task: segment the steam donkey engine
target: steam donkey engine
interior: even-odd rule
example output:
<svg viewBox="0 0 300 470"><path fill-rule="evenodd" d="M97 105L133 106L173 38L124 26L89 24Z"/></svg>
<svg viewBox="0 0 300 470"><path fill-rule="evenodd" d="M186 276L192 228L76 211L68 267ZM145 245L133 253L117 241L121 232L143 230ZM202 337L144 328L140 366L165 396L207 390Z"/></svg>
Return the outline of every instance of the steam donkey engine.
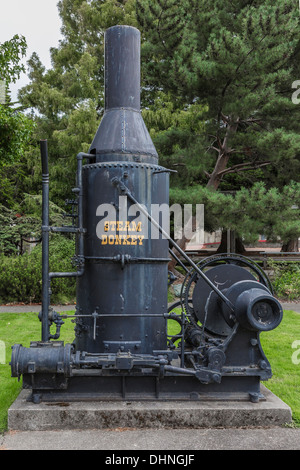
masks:
<svg viewBox="0 0 300 470"><path fill-rule="evenodd" d="M36 403L41 401L102 400L172 400L233 399L257 401L261 399L260 382L271 377L271 367L261 347L259 332L275 329L282 320L282 307L273 295L270 282L259 266L244 257L231 254L210 257L197 264L178 246L151 211L152 205L168 204L170 170L158 165L157 154L140 112L140 32L133 27L115 26L107 30L105 37L105 112L89 151L77 154L77 178L74 190L77 224L61 227L49 226L49 179L46 141L41 141L43 184L43 211L42 232L43 252L42 275L43 294L40 318L42 325L42 341L33 341L28 349L19 344L13 346L11 362L12 377L23 377L23 387L33 390L30 399ZM49 234L54 233L75 233L77 244L75 260L77 269L73 272L49 272ZM50 306L51 279L74 276L77 283L76 315L59 315ZM186 272L179 301L168 308L168 263L175 247L181 256L179 260ZM58 340L65 319L75 317L74 342L70 345ZM169 321L178 322L178 334L168 335ZM160 236L148 236L154 227ZM55 334L50 333L51 324L57 325Z"/></svg>

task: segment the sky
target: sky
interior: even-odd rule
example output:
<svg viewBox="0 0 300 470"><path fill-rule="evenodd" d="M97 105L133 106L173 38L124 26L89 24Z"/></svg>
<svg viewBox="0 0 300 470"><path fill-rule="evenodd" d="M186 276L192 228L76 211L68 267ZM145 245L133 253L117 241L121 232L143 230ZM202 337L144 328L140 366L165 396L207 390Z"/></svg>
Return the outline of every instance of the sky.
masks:
<svg viewBox="0 0 300 470"><path fill-rule="evenodd" d="M37 53L43 65L47 68L51 68L50 51L50 47L56 47L62 37L60 32L61 24L57 6L58 0L0 0L0 44L10 39L16 34L23 35L27 43L27 54L23 61L27 69L26 62L30 57L33 52ZM18 81L10 86L12 101L17 100L17 93L18 89L29 83L28 77L24 73Z"/></svg>

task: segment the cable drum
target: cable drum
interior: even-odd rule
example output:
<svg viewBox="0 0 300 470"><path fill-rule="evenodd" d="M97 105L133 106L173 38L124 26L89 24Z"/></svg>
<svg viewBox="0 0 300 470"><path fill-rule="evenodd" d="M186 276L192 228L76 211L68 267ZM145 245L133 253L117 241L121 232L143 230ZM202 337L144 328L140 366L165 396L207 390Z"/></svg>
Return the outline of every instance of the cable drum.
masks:
<svg viewBox="0 0 300 470"><path fill-rule="evenodd" d="M235 320L228 308L215 292L213 292L208 284L192 269L188 273L185 278L182 286L181 297L182 304L191 322L195 325L201 324L209 334L218 335L225 337L231 333ZM273 292L272 285L268 277L258 264L243 256L232 254L219 254L221 255L211 256L199 262L197 265L216 286L228 297L228 289L232 286L240 281L253 281L258 282L260 286L265 288L271 295Z"/></svg>

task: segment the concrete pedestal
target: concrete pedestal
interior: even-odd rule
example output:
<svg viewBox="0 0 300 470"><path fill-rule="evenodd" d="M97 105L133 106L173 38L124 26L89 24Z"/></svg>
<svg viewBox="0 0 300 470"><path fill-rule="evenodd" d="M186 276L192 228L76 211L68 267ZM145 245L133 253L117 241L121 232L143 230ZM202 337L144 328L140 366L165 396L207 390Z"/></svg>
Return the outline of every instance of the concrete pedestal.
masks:
<svg viewBox="0 0 300 470"><path fill-rule="evenodd" d="M122 428L193 428L242 427L280 426L291 422L292 416L290 407L264 387L261 388L266 399L257 403L238 401L181 401L163 402L145 401L141 402L135 401L115 401L44 403L36 404L26 401L30 391L23 390L8 411L8 429L24 431L69 430L107 429Z"/></svg>

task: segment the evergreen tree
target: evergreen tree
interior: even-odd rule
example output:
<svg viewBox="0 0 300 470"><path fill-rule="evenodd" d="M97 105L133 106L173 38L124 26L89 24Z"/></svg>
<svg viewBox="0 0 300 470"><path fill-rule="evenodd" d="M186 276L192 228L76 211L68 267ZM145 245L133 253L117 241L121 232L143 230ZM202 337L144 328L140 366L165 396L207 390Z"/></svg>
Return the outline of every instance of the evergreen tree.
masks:
<svg viewBox="0 0 300 470"><path fill-rule="evenodd" d="M299 107L292 103L292 84L299 76L299 16L298 7L282 0L250 1L234 0L230 2L195 0L126 0L121 1L107 0L61 0L58 5L62 23L63 38L58 47L51 49L52 68L46 71L35 53L29 61L29 76L32 82L20 92L22 105L37 111L35 139L48 138L49 144L51 183L51 199L61 205L68 194L67 186L75 178L75 154L88 149L103 113L103 47L104 31L114 24L127 24L137 26L142 30L142 103L145 108L143 114L159 153L161 163L179 171L172 179L171 199L182 197L187 186L200 194L203 186L214 189L238 191L244 185L249 191L256 180L264 180L267 192L274 186L282 189L293 179L297 181L299 170ZM26 154L28 170L23 179L23 187L26 192L37 192L40 182L40 165L39 148ZM222 213L221 197L217 191L215 205ZM235 226L232 216L227 219L227 228ZM210 216L209 227L215 226L215 218Z"/></svg>
<svg viewBox="0 0 300 470"><path fill-rule="evenodd" d="M62 206L66 198L70 197L72 184L75 184L76 156L79 151L87 152L92 141L103 113L104 59L104 33L107 28L116 24L135 24L135 0L123 0L119 1L109 0L102 1L94 0L61 0L58 4L59 15L62 21L62 31L63 37L58 47L50 49L52 69L46 70L35 52L28 61L30 84L20 89L19 98L23 106L33 111L37 125L35 140L48 138L48 145L50 168L50 196L53 201ZM37 191L38 183L41 179L39 145L27 155L29 167L33 169L33 174L27 180L26 192Z"/></svg>
<svg viewBox="0 0 300 470"><path fill-rule="evenodd" d="M292 180L299 181L300 158L300 107L292 103L292 84L299 75L299 41L300 37L298 4L284 0L235 0L228 2L217 0L137 0L137 17L145 37L143 52L144 73L155 89L162 90L176 99L191 105L202 103L207 106L205 135L206 143L199 147L198 162L205 160L207 167L202 173L202 182L193 180L192 184L203 184L214 190L239 190L242 185L250 188L255 180L263 179L268 190L273 186L282 188ZM227 221L227 228L234 225L232 212ZM185 164L189 165L188 150L185 154ZM261 205L261 213L256 216L263 218L264 209Z"/></svg>

